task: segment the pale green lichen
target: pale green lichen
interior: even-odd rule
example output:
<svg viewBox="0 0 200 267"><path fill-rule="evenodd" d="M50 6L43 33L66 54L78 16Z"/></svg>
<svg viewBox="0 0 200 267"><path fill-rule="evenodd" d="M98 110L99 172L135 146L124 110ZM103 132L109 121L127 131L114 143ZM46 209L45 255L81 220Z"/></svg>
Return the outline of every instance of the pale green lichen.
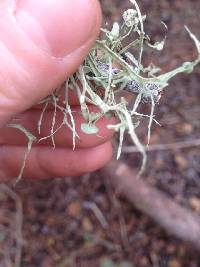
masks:
<svg viewBox="0 0 200 267"><path fill-rule="evenodd" d="M34 136L22 126L18 124L8 124L7 127L10 128L18 129L19 130L23 133L24 133L28 140L28 144L26 152L25 151L23 162L18 176L15 182L15 185L20 181L23 175L24 170L26 162L27 159L31 151L32 146L35 141L37 141L36 137Z"/></svg>

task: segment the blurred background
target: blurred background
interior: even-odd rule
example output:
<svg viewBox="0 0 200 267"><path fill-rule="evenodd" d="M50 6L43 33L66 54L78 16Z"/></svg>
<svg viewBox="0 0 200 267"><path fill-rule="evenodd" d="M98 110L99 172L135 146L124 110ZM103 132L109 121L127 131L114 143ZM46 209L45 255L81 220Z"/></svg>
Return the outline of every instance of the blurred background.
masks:
<svg viewBox="0 0 200 267"><path fill-rule="evenodd" d="M200 267L200 255L190 246L168 234L147 217L134 208L129 202L122 198L118 198L108 180L102 172L98 172L77 178L56 179L49 181L21 181L15 190L17 195L5 190L0 195L1 202L0 213L0 267L12 267L13 258L22 241L23 244L22 267L66 267L70 266L79 267ZM197 67L191 75L178 75L170 84L156 109L156 117L162 126L154 125L151 139L152 151L148 153L148 164L145 174L142 179L165 193L178 203L200 215L200 151L199 147L200 119L200 67ZM196 36L200 39L200 0L138 0L143 14L147 14L147 20L145 26L147 34L151 36L153 42L162 40L166 33L160 21L165 22L168 27L167 40L165 50L161 52L145 53L145 63L152 62L160 67L163 71L167 71L180 65L184 61L195 59L196 51L184 28L186 24ZM130 6L129 1L121 0L101 0L105 21L111 29L113 21L120 21L123 11ZM123 159L134 169L139 167L141 156L135 153L121 155ZM147 134L146 127L140 127L137 133L145 143ZM167 148L166 144L176 144L182 142L181 149ZM22 229L23 241L21 237L21 204L23 204L23 225ZM188 141L192 144L188 147L184 146ZM127 136L126 145L131 145ZM161 149L157 149L157 144L162 144Z"/></svg>

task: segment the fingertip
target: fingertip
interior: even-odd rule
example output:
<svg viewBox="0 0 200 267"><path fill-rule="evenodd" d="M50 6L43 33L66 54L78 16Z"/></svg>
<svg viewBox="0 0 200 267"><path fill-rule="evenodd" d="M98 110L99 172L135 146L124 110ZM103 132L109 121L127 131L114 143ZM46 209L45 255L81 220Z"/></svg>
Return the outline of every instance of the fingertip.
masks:
<svg viewBox="0 0 200 267"><path fill-rule="evenodd" d="M65 0L57 0L53 1L45 0L41 1L29 0L20 0L17 2L17 6L15 14L17 21L21 27L32 40L37 45L47 51L53 56L58 57L63 57L71 53L80 47L90 39L95 40L99 32L101 21L101 12L99 3L95 0L75 0L71 1Z"/></svg>
<svg viewBox="0 0 200 267"><path fill-rule="evenodd" d="M91 171L95 171L102 168L105 165L111 160L113 153L113 149L110 141L107 142L103 144L98 146L99 147L93 148L97 151L95 151L95 156L98 161L96 162L96 166L94 163L94 169Z"/></svg>

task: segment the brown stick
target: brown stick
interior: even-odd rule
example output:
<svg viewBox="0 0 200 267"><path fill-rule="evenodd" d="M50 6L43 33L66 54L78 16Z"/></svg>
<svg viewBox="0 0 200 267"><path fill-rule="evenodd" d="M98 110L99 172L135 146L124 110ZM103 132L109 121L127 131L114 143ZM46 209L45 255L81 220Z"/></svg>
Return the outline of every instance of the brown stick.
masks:
<svg viewBox="0 0 200 267"><path fill-rule="evenodd" d="M178 238L191 244L197 249L200 250L200 218L197 214L182 207L176 203L163 193L149 185L144 181L140 178L136 178L136 175L134 175L134 171L125 164L114 160L104 168L104 174L109 178L111 182L115 187L117 191L125 197L138 209L142 212L149 216L169 233L172 234Z"/></svg>
<svg viewBox="0 0 200 267"><path fill-rule="evenodd" d="M148 152L156 151L173 150L178 150L191 147L195 147L200 146L200 139L195 139L193 140L185 141L168 144L161 144L149 145L146 150ZM123 153L140 153L140 152L136 146L127 146L122 149Z"/></svg>

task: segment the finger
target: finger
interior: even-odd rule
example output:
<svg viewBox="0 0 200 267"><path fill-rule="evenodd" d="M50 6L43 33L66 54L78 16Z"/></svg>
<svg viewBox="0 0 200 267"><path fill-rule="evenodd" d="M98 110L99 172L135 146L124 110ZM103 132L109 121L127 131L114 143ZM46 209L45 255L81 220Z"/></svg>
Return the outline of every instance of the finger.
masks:
<svg viewBox="0 0 200 267"><path fill-rule="evenodd" d="M23 177L30 178L37 178L41 179L57 177L76 176L97 170L104 166L110 159L112 155L112 148L109 142L94 148L88 149L82 149L74 151L70 149L66 149L60 148L54 150L50 147L33 147L31 153L27 160L24 172ZM5 146L1 147L0 154L0 180L3 181L17 177L19 173L21 166L24 157L25 147L19 147Z"/></svg>
<svg viewBox="0 0 200 267"><path fill-rule="evenodd" d="M80 110L79 106L74 107L72 112L76 129L77 136L76 139L76 148L80 148L93 147L101 144L111 139L114 133L113 131L108 129L106 125L114 124L115 122L114 118L103 117L98 121L97 121L96 125L99 130L97 134L90 134L85 133L81 130L81 126L85 121ZM51 135L51 131L54 112L53 110L48 110L44 115L43 120L41 126L41 131L39 135L38 130L38 122L41 112L42 111L36 110L30 110L19 116L16 122L23 126L38 139L45 139L38 143L41 145L52 145L52 139L47 137ZM27 138L24 133L16 129L4 127L0 129L1 132L0 137L0 145L20 145L24 146L27 142ZM73 147L73 137L72 130L64 124L53 136L54 141L56 147ZM63 121L63 113L57 111L56 118L56 122L54 126L54 131L59 128ZM97 110L95 107L91 106L90 111L96 112ZM70 117L71 116L67 116L68 121L71 125ZM38 145L37 141L34 145Z"/></svg>
<svg viewBox="0 0 200 267"><path fill-rule="evenodd" d="M78 96L77 91L74 89L68 89L67 95L68 95L67 101L70 106L75 106L80 105L80 100ZM60 87L60 90L56 97L57 97L57 101L59 105L65 107L66 100L65 97L66 99L65 93L66 95L65 86L66 85L64 85ZM32 109L43 109L44 105L44 103L39 103L32 107ZM50 100L47 108L48 109L54 109L54 104L52 99L52 103Z"/></svg>
<svg viewBox="0 0 200 267"><path fill-rule="evenodd" d="M85 57L98 35L101 21L101 15L99 5L96 0L75 0L71 1L65 0L45 0L41 1L29 0L5 0L0 2L0 69L0 124L4 123L14 115L27 109L46 96L76 70Z"/></svg>
<svg viewBox="0 0 200 267"><path fill-rule="evenodd" d="M75 106L80 105L80 97L79 97L77 92L75 88L67 88L67 100L69 105L71 106ZM60 104L61 106L65 106L66 100L66 91L65 89L66 85L65 83L58 89L60 89L56 96L58 99L57 98L58 104ZM38 109L42 109L44 105L44 103L40 103L36 105L31 108ZM52 99L52 103L51 100L47 108L50 109L54 109L54 104ZM99 96L101 96L103 91L105 90L101 89L101 90L102 91L98 90L99 94L100 92ZM80 91L82 91L82 86L80 82L79 83ZM86 97L90 98L88 94L86 92Z"/></svg>
<svg viewBox="0 0 200 267"><path fill-rule="evenodd" d="M53 110L49 110L44 114L41 126L41 131L39 135L38 128L38 123L41 112L38 110L30 110L20 115L15 122L23 126L28 131L35 136L38 140L43 139L38 143L41 145L45 145L47 146L52 145L52 141L51 137L46 138L51 135L51 130L57 132L53 135L56 147L73 147L73 135L71 129L65 125L61 127L64 117L62 112L57 112L55 124L52 129L52 124L54 112ZM115 132L107 128L107 125L114 124L115 122L114 118L104 117L97 121L96 125L99 130L97 134L89 134L85 133L81 130L81 126L85 121L80 110L80 107L77 106L73 108L72 113L77 134L76 139L76 147L79 148L93 147L102 144L111 139ZM27 142L27 138L24 133L16 129L4 127L5 128L0 128L1 133L0 136L0 145L20 145L24 146ZM97 110L94 106L90 106L90 111L97 112ZM68 114L67 119L69 124L71 124L71 118ZM55 131L59 128L59 131ZM35 145L39 145L36 142Z"/></svg>

